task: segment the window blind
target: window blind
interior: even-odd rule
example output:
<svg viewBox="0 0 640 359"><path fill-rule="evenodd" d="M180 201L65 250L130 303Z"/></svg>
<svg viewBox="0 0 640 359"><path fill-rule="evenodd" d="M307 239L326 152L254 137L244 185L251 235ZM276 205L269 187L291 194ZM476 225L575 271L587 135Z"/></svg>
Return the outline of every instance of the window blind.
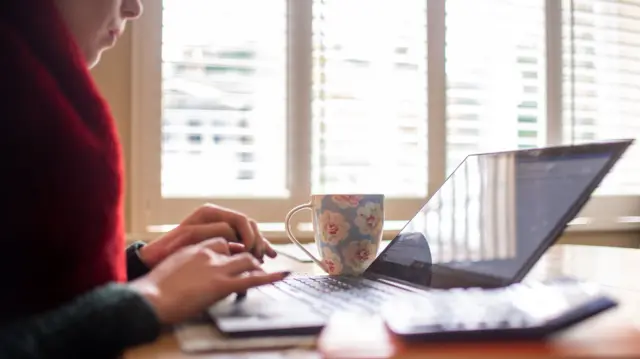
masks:
<svg viewBox="0 0 640 359"><path fill-rule="evenodd" d="M425 197L427 190L427 58L426 0L385 1L353 0L315 0L313 4L313 25L312 176L313 192L372 192L383 193L391 197Z"/></svg>
<svg viewBox="0 0 640 359"><path fill-rule="evenodd" d="M563 75L564 137L566 142L571 143L589 142L614 138L640 138L640 0L570 0L563 3ZM599 193L621 195L640 194L640 147L636 144L616 166L602 184Z"/></svg>

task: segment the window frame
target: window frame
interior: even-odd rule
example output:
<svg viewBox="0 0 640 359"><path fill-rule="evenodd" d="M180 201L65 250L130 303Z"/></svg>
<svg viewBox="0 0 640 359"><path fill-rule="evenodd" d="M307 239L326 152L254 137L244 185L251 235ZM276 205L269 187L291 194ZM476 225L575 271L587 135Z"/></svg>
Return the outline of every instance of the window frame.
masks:
<svg viewBox="0 0 640 359"><path fill-rule="evenodd" d="M308 203L311 190L311 148L312 118L311 114L312 78L312 0L287 0L287 42L287 183L290 193L289 198L222 198L166 199L161 197L161 154L162 122L161 93L162 1L148 2L145 7L145 15L132 25L132 58L131 189L131 227L129 232L145 234L160 226L174 224L203 203L210 202L246 213L260 223L280 223L289 209L299 204ZM386 198L386 221L405 221L411 218L444 181L446 176L447 88L445 69L445 0L425 0L427 4L427 119L428 179L427 198ZM555 0L540 0L545 2L546 62L546 117L544 143L554 145L563 144L562 71L562 2ZM640 227L640 223L619 223L618 217L640 216L640 196L594 196L581 213L572 230L624 230ZM297 235L309 237L308 231L303 228L309 221L307 216L297 216L292 227Z"/></svg>

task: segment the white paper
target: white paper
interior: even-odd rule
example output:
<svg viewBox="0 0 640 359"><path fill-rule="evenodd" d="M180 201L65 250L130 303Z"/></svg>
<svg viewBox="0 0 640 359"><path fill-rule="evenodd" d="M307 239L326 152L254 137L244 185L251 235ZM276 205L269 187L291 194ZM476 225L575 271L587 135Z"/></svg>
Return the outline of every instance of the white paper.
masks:
<svg viewBox="0 0 640 359"><path fill-rule="evenodd" d="M216 352L225 352L241 350L245 351L250 350L285 349L297 348L298 349L314 349L316 345L317 336L288 336L266 337L244 338L227 338L222 335L210 324L186 324L175 329L176 336L182 351L189 353ZM232 353L234 356L221 356L221 358L243 358L244 356L254 358L258 357L263 358L280 358L287 352L266 352L260 353L255 352L251 353ZM305 351L296 351L298 358ZM315 351L308 351L309 355L315 355ZM305 358L316 358L317 356L303 356Z"/></svg>

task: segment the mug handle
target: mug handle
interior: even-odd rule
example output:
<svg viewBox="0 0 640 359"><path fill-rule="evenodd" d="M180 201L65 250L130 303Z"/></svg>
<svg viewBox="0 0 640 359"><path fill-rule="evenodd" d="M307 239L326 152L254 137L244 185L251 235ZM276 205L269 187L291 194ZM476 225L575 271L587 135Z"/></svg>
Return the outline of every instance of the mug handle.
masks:
<svg viewBox="0 0 640 359"><path fill-rule="evenodd" d="M325 270L323 263L312 254L296 239L291 230L291 226L290 221L293 215L298 212L304 209L312 210L312 206L311 202L306 204L303 204L295 207L289 211L285 218L285 227L287 235L291 242L295 244L304 252L319 266L324 270Z"/></svg>

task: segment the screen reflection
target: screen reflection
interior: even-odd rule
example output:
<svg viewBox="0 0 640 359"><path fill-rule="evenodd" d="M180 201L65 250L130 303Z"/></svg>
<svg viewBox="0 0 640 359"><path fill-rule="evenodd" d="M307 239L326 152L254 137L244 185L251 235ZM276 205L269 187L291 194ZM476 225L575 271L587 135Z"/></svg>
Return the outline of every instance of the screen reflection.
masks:
<svg viewBox="0 0 640 359"><path fill-rule="evenodd" d="M513 278L538 249L543 246L575 203L589 192L589 188L607 166L613 154L601 151L586 153L527 151L474 156L467 158L370 267L368 272L387 276L421 285L442 288L465 286L499 286Z"/></svg>

